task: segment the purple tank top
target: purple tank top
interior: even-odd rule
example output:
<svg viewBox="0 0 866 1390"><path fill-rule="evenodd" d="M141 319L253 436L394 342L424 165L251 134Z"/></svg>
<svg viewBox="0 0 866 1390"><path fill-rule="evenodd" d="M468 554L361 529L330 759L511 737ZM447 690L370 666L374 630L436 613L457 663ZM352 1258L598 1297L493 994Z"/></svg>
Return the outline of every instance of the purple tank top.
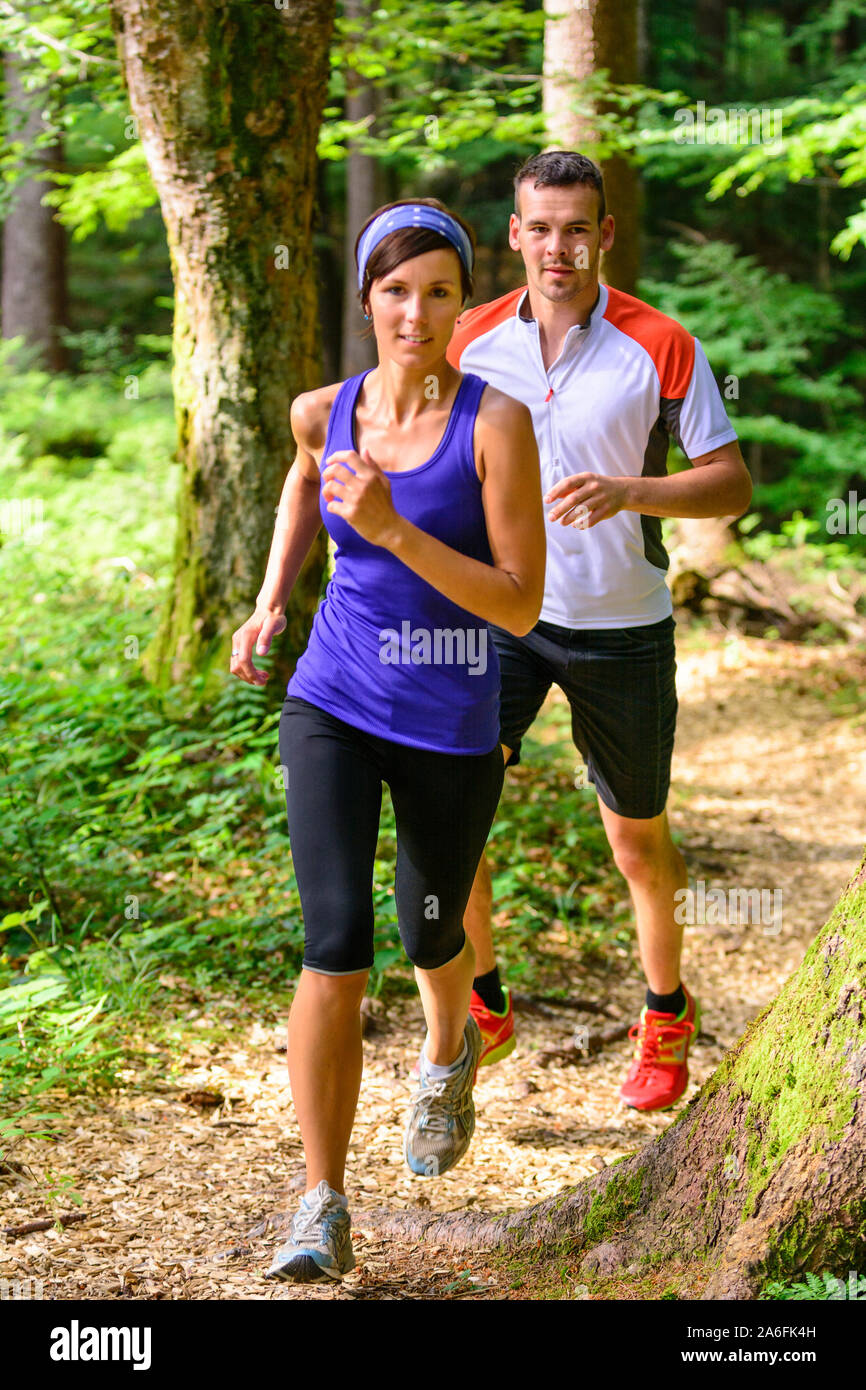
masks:
<svg viewBox="0 0 866 1390"><path fill-rule="evenodd" d="M350 725L397 743L434 751L469 754L489 753L499 739L499 664L486 622L449 600L383 547L370 544L320 500L322 520L336 547L334 571L314 620L309 640L286 691L324 709ZM472 434L485 380L468 372L460 383L443 439L426 463L404 472L388 472L394 509L414 525L467 556L492 565L474 453ZM366 371L343 382L331 408L321 466L336 450L357 449L354 426L355 406Z"/></svg>

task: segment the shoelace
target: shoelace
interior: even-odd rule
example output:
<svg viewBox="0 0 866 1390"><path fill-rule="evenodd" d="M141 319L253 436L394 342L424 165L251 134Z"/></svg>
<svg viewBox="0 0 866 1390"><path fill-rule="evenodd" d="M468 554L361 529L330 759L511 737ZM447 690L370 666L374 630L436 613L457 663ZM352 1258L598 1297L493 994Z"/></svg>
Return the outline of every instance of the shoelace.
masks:
<svg viewBox="0 0 866 1390"><path fill-rule="evenodd" d="M646 1020L629 1028L628 1038L638 1040L641 1046L641 1054L639 1059L637 1076L641 1076L660 1060L659 1053L662 1045L694 1033L694 1024L686 1020L674 1021L667 1023L658 1023Z"/></svg>
<svg viewBox="0 0 866 1390"><path fill-rule="evenodd" d="M435 1103L445 1101L448 1096L449 1088L453 1088L453 1082L443 1078L438 1080L428 1079L427 1083L420 1085L412 1095L410 1102L413 1106L422 1101L434 1102L427 1107L425 1130L447 1134L452 1116L446 1112L444 1105Z"/></svg>
<svg viewBox="0 0 866 1390"><path fill-rule="evenodd" d="M320 1233L344 1208L330 1201L317 1201L312 1207L306 1208L303 1203L293 1218L292 1229L292 1239L296 1244L301 1238L313 1236L319 1237Z"/></svg>

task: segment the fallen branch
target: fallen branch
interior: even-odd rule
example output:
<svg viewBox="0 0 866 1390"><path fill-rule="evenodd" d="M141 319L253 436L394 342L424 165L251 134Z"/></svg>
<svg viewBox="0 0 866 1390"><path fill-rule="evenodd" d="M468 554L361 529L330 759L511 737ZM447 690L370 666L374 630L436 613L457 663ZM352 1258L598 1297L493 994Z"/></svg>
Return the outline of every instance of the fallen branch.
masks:
<svg viewBox="0 0 866 1390"><path fill-rule="evenodd" d="M568 1064L577 1062L585 1055L595 1055L605 1047L626 1038L629 1032L630 1023L615 1024L598 1032L589 1033L585 1041L581 1043L572 1038L568 1039L564 1044L549 1044L541 1049L536 1059L538 1066L547 1067L559 1060Z"/></svg>
<svg viewBox="0 0 866 1390"><path fill-rule="evenodd" d="M3 1228L3 1232L8 1238L46 1230L58 1225L63 1227L89 1218L90 1214L86 1213L73 1212L63 1214L57 1217L34 1220L15 1226Z"/></svg>
<svg viewBox="0 0 866 1390"><path fill-rule="evenodd" d="M612 1016L607 1005L591 999L575 998L559 998L552 996L541 996L516 992L512 992L512 1003L518 1011L548 1017L556 1017L556 1008L595 1014L603 1014L608 1017Z"/></svg>

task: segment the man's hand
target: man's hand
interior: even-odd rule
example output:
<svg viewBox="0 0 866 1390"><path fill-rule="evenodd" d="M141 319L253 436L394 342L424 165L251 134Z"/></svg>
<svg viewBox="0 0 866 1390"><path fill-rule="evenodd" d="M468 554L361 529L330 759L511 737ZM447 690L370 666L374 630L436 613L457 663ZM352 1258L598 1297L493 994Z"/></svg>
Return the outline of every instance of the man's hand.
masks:
<svg viewBox="0 0 866 1390"><path fill-rule="evenodd" d="M327 501L327 510L342 516L361 536L372 544L388 547L400 519L392 503L390 483L386 475L371 458L366 447L361 458L354 450L337 451L329 455L326 466L322 472L322 497Z"/></svg>
<svg viewBox="0 0 866 1390"><path fill-rule="evenodd" d="M270 673L255 667L252 661L253 647L260 656L268 653L272 639L284 630L287 625L285 613L275 613L267 609L257 608L254 613L232 636L232 655L230 663L230 673L252 685L264 685L270 677Z"/></svg>
<svg viewBox="0 0 866 1390"><path fill-rule="evenodd" d="M544 497L545 505L560 498L548 515L548 521L560 521L563 526L571 526L577 529L588 529L601 521L614 516L626 506L628 479L590 473L580 473L561 480Z"/></svg>

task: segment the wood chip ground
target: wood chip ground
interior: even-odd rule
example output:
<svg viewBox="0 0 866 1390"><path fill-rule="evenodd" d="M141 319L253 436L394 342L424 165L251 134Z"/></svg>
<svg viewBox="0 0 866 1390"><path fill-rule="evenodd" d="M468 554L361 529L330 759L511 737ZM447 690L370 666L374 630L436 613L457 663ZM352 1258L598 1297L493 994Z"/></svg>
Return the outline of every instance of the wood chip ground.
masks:
<svg viewBox="0 0 866 1390"><path fill-rule="evenodd" d="M617 1096L628 1062L629 1042L616 1042L591 1058L541 1066L545 1045L566 1045L577 1027L598 1028L599 1016L554 1008L554 1017L518 1013L518 1047L510 1059L481 1073L476 1090L477 1130L468 1156L453 1172L434 1182L414 1179L402 1163L401 1138L412 1066L422 1037L420 1006L411 1001L373 1013L375 1028L365 1043L365 1075L347 1171L358 1269L338 1287L273 1285L262 1278L278 1242L279 1213L291 1213L303 1188L302 1150L287 1083L282 1026L275 1015L242 1028L229 1048L194 1042L181 1058L165 1057L165 1080L145 1083L134 1067L124 1073L128 1089L96 1102L46 1097L46 1109L63 1109L64 1132L51 1146L26 1138L16 1145L11 1170L0 1174L0 1226L11 1226L47 1215L39 1199L47 1172L71 1176L88 1220L0 1242L0 1279L33 1281L44 1297L59 1300L252 1300L522 1298L484 1259L378 1240L365 1230L364 1213L376 1207L510 1211L555 1193L659 1135L671 1122L672 1114L641 1114L622 1106ZM863 838L866 748L852 733L852 715L832 704L841 676L863 684L865 660L855 647L822 648L706 636L700 646L683 642L679 657L680 712L670 807L672 826L682 834L691 876L719 886L783 888L783 929L771 935L760 925L686 928L684 978L700 994L705 1032L693 1047L689 1099L797 965L861 856ZM570 993L607 1003L609 1023L636 1021L644 985L633 969L605 974L573 968Z"/></svg>

